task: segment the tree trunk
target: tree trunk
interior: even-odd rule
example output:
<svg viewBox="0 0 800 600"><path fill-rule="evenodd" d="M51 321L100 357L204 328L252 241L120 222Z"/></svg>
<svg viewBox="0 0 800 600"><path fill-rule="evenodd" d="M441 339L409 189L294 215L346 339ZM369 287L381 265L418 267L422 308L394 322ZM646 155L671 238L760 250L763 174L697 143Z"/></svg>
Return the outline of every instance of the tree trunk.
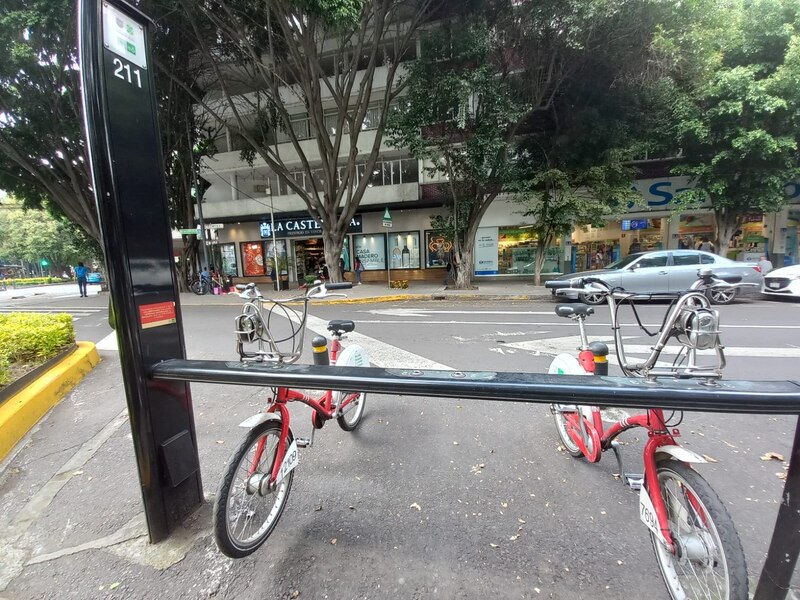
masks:
<svg viewBox="0 0 800 600"><path fill-rule="evenodd" d="M742 215L730 210L722 209L715 211L715 246L717 254L727 258L727 255L731 239L741 225Z"/></svg>
<svg viewBox="0 0 800 600"><path fill-rule="evenodd" d="M344 239L344 233L330 232L323 232L323 239L325 260L327 267L329 281L336 283L344 281L341 275L339 267Z"/></svg>
<svg viewBox="0 0 800 600"><path fill-rule="evenodd" d="M534 285L538 286L541 285L541 274L546 258L547 249L552 241L552 236L540 236L537 238L536 249L536 255L534 263Z"/></svg>
<svg viewBox="0 0 800 600"><path fill-rule="evenodd" d="M470 289L473 271L474 259L474 235L472 241L465 240L464 245L460 248L460 252L456 257L456 268L455 289Z"/></svg>

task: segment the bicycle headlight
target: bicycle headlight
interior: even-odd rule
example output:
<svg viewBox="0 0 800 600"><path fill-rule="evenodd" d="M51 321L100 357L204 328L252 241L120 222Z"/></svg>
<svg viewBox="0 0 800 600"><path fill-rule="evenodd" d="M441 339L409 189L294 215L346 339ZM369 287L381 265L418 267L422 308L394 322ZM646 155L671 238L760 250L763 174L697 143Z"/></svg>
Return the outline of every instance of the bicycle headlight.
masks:
<svg viewBox="0 0 800 600"><path fill-rule="evenodd" d="M718 344L719 324L719 315L717 311L706 308L695 308L686 312L678 321L678 339L683 343L698 350L713 349Z"/></svg>

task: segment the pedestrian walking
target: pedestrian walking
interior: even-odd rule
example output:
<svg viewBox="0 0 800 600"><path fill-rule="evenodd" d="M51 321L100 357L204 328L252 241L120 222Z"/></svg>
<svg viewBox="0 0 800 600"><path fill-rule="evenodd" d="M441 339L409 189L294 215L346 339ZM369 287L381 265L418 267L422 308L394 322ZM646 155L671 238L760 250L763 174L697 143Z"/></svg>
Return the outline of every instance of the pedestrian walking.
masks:
<svg viewBox="0 0 800 600"><path fill-rule="evenodd" d="M697 248L697 250L713 253L715 252L715 248L713 243L709 241L709 237L702 237L701 241Z"/></svg>
<svg viewBox="0 0 800 600"><path fill-rule="evenodd" d="M87 274L88 270L81 261L80 261L75 269L74 269L78 284L80 297L88 297L87 292Z"/></svg>
<svg viewBox="0 0 800 600"><path fill-rule="evenodd" d="M364 270L364 265L357 256L355 257L354 266L355 280L357 285L362 285L361 277Z"/></svg>
<svg viewBox="0 0 800 600"><path fill-rule="evenodd" d="M774 269L773 265L766 255L762 255L758 262L758 266L762 275L765 275Z"/></svg>

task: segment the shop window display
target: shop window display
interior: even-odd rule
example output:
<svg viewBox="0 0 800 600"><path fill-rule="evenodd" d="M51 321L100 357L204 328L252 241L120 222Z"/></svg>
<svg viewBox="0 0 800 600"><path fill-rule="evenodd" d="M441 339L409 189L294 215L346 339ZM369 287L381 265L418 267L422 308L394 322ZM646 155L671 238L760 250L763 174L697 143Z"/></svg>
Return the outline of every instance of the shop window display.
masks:
<svg viewBox="0 0 800 600"><path fill-rule="evenodd" d="M420 252L419 241L420 237L418 232L399 232L389 234L390 262L391 269L416 269L420 268Z"/></svg>
<svg viewBox="0 0 800 600"><path fill-rule="evenodd" d="M220 244L221 267L223 274L227 276L238 276L237 262L235 248L235 244L233 243Z"/></svg>
<svg viewBox="0 0 800 600"><path fill-rule="evenodd" d="M425 251L426 261L425 268L445 268L448 262L450 254L453 248L452 241L441 234L434 231L425 231L425 238L426 247Z"/></svg>
<svg viewBox="0 0 800 600"><path fill-rule="evenodd" d="M522 227L499 227L498 232L498 270L500 274L533 274L535 270L535 263L537 251L536 245L537 239L531 228ZM545 261L542 269L542 273L558 272L559 246L560 240L555 240L552 246L547 248Z"/></svg>
<svg viewBox="0 0 800 600"><path fill-rule="evenodd" d="M254 242L246 242L241 245L241 249L243 261L243 273L244 277L262 276L266 274L265 265L264 249L262 240Z"/></svg>
<svg viewBox="0 0 800 600"><path fill-rule="evenodd" d="M386 253L385 249L386 239L385 234L366 234L353 236L354 252L363 264L366 271L386 269Z"/></svg>

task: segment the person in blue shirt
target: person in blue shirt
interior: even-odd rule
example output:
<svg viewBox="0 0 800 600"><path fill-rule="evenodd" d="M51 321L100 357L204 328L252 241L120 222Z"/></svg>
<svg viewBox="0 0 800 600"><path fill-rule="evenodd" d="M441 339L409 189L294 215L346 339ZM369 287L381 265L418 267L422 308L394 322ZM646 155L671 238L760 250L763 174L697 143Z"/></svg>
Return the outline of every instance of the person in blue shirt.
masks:
<svg viewBox="0 0 800 600"><path fill-rule="evenodd" d="M80 297L88 297L87 292L87 274L88 270L81 261L74 270L78 282Z"/></svg>

